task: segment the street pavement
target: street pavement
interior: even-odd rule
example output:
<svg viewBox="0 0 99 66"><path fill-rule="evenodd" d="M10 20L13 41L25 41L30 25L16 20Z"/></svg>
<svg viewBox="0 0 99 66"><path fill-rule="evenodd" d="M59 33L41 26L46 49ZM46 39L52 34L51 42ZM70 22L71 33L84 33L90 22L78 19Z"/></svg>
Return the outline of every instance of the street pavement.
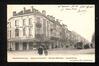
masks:
<svg viewBox="0 0 99 66"><path fill-rule="evenodd" d="M48 54L49 56L52 55L60 55L73 54L94 54L95 53L95 49L67 49L63 48L65 49L61 48L63 49L52 49L48 50ZM22 55L26 56L24 55L28 56L26 55L38 56L39 55L37 50L32 50L30 51L8 51L8 53L6 54L11 55L15 55L13 56L17 55L16 56Z"/></svg>
<svg viewBox="0 0 99 66"><path fill-rule="evenodd" d="M65 49L52 49L48 50L48 54L47 57L44 53L43 55L39 55L37 50L27 51L8 51L7 54L7 61L10 62L57 62L55 61L60 62L70 62L68 61L73 62L75 62L73 61L77 62L79 61L75 61L75 59L80 60L79 62L82 62L86 60L86 62L94 62L95 60L95 49L69 49L63 48ZM71 61L69 60L74 59Z"/></svg>

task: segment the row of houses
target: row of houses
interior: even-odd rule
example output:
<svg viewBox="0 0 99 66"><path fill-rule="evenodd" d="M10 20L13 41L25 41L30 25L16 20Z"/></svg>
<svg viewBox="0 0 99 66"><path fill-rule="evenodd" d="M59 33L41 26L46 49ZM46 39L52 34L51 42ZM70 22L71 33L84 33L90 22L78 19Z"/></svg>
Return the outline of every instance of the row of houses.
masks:
<svg viewBox="0 0 99 66"><path fill-rule="evenodd" d="M76 33L73 33L73 31L68 30L67 25L63 24L60 24L60 20L58 19L54 19L56 18L51 15L47 15L45 10L42 10L42 12L39 11L32 6L31 9L26 9L24 6L23 10L17 13L16 11L13 11L13 17L12 17L8 20L7 27L7 42L8 40L7 45L8 45L7 47L8 51L9 49L14 50L34 50L32 49L41 45L45 45L48 49L61 48L74 47L74 44L76 44L76 42L81 41L86 43L85 39L82 37L78 37L81 36Z"/></svg>

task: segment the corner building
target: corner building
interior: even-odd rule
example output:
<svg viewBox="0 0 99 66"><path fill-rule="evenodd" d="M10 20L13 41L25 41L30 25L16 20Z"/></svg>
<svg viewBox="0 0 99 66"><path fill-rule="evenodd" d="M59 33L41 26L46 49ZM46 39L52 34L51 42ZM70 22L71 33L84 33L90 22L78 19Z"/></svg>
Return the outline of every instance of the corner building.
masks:
<svg viewBox="0 0 99 66"><path fill-rule="evenodd" d="M25 8L21 11L17 13L15 12L17 11L13 11L13 17L12 17L8 20L7 27L7 44L8 42L7 46L8 44L7 48L8 50L12 49L10 50L33 50L33 48L36 48L41 45L46 45L48 49L60 48L63 47L64 44L62 40L63 40L62 35L61 37L62 31L62 26L59 21L58 19L54 19L56 18L50 15L46 15L46 11L44 10L43 9L42 13L34 8L32 6L31 9L27 9L24 7Z"/></svg>

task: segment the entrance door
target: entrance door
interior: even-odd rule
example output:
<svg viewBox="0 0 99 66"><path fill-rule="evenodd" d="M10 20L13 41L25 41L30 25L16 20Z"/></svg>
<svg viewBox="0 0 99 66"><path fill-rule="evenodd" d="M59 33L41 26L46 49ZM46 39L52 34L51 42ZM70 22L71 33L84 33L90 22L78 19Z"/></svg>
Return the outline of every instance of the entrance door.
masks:
<svg viewBox="0 0 99 66"><path fill-rule="evenodd" d="M27 43L25 41L23 44L23 50L26 50L27 48Z"/></svg>
<svg viewBox="0 0 99 66"><path fill-rule="evenodd" d="M15 44L15 50L19 50L19 43L17 41Z"/></svg>

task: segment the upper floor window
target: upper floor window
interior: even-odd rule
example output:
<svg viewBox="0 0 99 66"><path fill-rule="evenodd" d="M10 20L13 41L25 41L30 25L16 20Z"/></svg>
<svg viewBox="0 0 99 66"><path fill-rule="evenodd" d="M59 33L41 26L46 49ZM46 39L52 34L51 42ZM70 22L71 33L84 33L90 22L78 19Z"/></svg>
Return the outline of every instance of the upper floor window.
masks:
<svg viewBox="0 0 99 66"><path fill-rule="evenodd" d="M10 29L11 27L11 22L8 22L8 25Z"/></svg>
<svg viewBox="0 0 99 66"><path fill-rule="evenodd" d="M16 26L20 25L18 24L18 20L15 20L15 26Z"/></svg>
<svg viewBox="0 0 99 66"><path fill-rule="evenodd" d="M47 20L43 19L43 31L46 36L46 29L47 29L46 25L46 21Z"/></svg>
<svg viewBox="0 0 99 66"><path fill-rule="evenodd" d="M23 28L23 36L27 35L26 34L26 28Z"/></svg>
<svg viewBox="0 0 99 66"><path fill-rule="evenodd" d="M37 28L41 28L42 26L42 24L40 22L40 17L37 17L37 21L36 26Z"/></svg>
<svg viewBox="0 0 99 66"><path fill-rule="evenodd" d="M50 29L51 35L53 33L53 29Z"/></svg>
<svg viewBox="0 0 99 66"><path fill-rule="evenodd" d="M23 19L23 26L26 25L26 19Z"/></svg>
<svg viewBox="0 0 99 66"><path fill-rule="evenodd" d="M36 34L40 34L41 33L41 29L39 28L36 29Z"/></svg>
<svg viewBox="0 0 99 66"><path fill-rule="evenodd" d="M15 36L19 36L19 29L15 29Z"/></svg>
<svg viewBox="0 0 99 66"><path fill-rule="evenodd" d="M10 31L10 39L11 37L11 29Z"/></svg>
<svg viewBox="0 0 99 66"><path fill-rule="evenodd" d="M7 22L7 27L10 28L11 28L11 22Z"/></svg>
<svg viewBox="0 0 99 66"><path fill-rule="evenodd" d="M29 28L29 36L32 36L32 28Z"/></svg>
<svg viewBox="0 0 99 66"><path fill-rule="evenodd" d="M29 25L32 25L32 18L29 18Z"/></svg>
<svg viewBox="0 0 99 66"><path fill-rule="evenodd" d="M40 22L40 17L37 17L37 22Z"/></svg>
<svg viewBox="0 0 99 66"><path fill-rule="evenodd" d="M47 26L49 29L49 21L47 21Z"/></svg>
<svg viewBox="0 0 99 66"><path fill-rule="evenodd" d="M11 21L10 23L10 29L11 27Z"/></svg>

